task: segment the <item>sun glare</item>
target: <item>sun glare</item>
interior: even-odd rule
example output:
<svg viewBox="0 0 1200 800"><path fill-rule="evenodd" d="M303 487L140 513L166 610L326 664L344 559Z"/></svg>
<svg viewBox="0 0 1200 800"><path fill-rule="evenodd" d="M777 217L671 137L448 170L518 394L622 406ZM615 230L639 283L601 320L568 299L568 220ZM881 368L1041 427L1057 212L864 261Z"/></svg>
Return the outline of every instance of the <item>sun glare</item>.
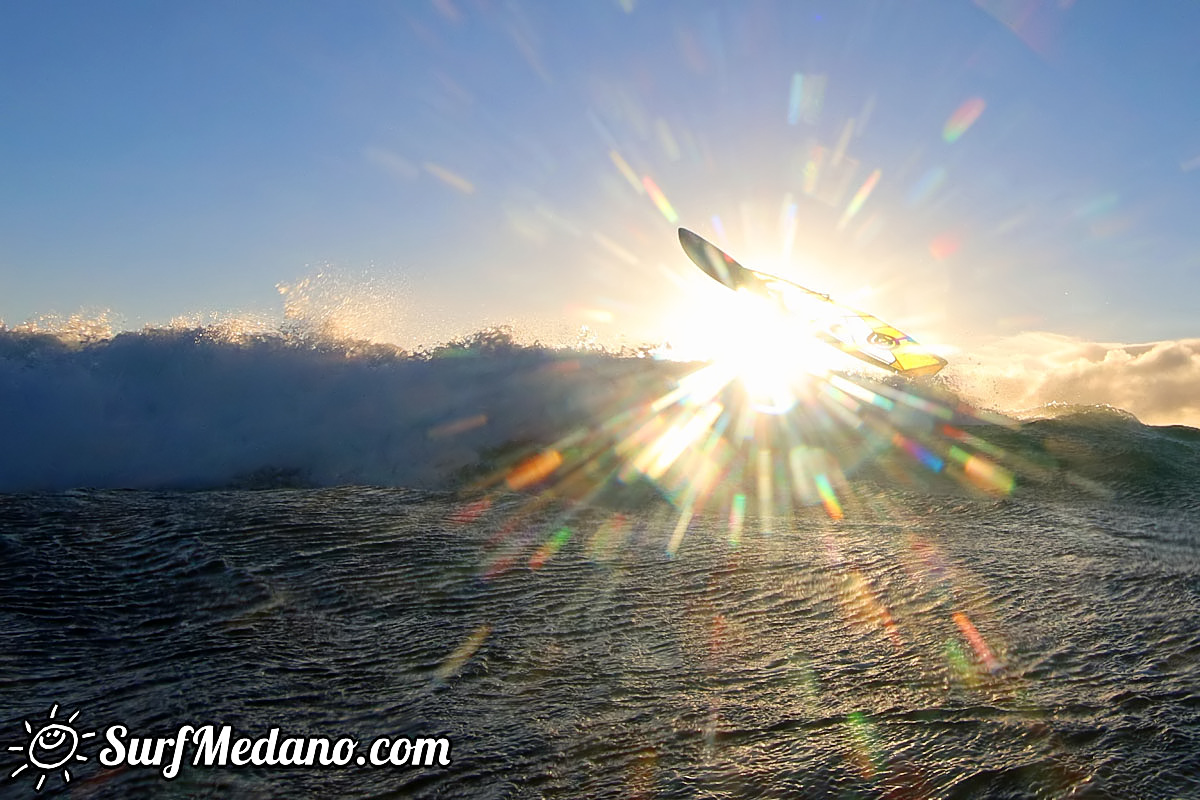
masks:
<svg viewBox="0 0 1200 800"><path fill-rule="evenodd" d="M766 413L784 413L794 405L797 383L812 375L822 375L839 366L845 366L845 356L813 336L806 320L781 308L778 303L747 291L733 293L723 290L695 299L673 316L672 329L675 333L668 356L674 359L712 362L717 371L742 385L755 408Z"/></svg>

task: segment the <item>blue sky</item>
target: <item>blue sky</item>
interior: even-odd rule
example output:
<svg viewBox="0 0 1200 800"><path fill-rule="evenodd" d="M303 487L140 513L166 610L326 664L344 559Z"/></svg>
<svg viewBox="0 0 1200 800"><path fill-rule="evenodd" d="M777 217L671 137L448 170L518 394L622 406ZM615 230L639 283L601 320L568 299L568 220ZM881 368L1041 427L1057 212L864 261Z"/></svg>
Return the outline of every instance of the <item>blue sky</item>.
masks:
<svg viewBox="0 0 1200 800"><path fill-rule="evenodd" d="M111 309L131 328L194 312L281 311L277 287L325 269L362 282L404 300L383 310L423 320L428 337L502 321L568 329L589 323L606 339L635 342L674 336L696 298L720 290L691 268L675 241L678 224L723 241L746 264L781 273L875 311L928 341L966 342L1039 330L1089 340L1135 342L1196 336L1200 289L1200 105L1193 96L1200 81L1200 4L1052 0L724 3L683 0L290 2L11 2L0 13L0 318L11 326L42 313ZM983 110L955 141L943 134L948 118L969 101ZM646 177L661 189L678 217L674 223L644 191ZM873 192L849 215L853 195L878 170ZM641 192L621 174L613 153L633 170ZM788 108L798 73L803 110Z"/></svg>

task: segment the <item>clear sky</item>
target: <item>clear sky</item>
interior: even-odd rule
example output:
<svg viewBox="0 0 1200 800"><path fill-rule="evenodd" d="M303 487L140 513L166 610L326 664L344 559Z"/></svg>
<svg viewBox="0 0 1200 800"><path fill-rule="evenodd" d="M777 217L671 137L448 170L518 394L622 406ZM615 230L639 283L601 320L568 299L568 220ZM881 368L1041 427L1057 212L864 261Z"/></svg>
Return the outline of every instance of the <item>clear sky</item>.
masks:
<svg viewBox="0 0 1200 800"><path fill-rule="evenodd" d="M705 2L701 0L306 2L31 2L13 0L0 9L0 315L10 327L42 313L110 309L131 328L207 311L281 313L278 289L324 270L411 339L506 321L572 329L588 323L606 340L635 343L682 333L691 307L722 290L688 264L675 239L680 224L725 244L744 264L783 274L890 319L925 341L960 343L1037 331L1099 342L1141 342L1199 336L1200 297L1200 3L1035 0ZM654 203L650 186L660 189L671 210Z"/></svg>

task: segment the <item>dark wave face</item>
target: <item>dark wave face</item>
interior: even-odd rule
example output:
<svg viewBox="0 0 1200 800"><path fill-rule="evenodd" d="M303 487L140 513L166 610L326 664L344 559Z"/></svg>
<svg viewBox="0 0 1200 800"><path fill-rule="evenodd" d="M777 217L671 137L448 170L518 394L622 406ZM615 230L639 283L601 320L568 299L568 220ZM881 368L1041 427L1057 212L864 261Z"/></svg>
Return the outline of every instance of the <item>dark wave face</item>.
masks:
<svg viewBox="0 0 1200 800"><path fill-rule="evenodd" d="M278 482L311 486L360 485L447 487L479 461L481 452L514 441L551 437L614 404L616 391L627 392L621 402L640 403L651 384L663 391L675 370L652 367L646 360L555 353L516 346L504 333L486 332L420 355L360 342L298 341L272 336L234 342L197 330L129 333L86 346L69 346L52 336L0 332L0 437L18 457L0 461L0 491L57 490L82 486L112 488L198 488Z"/></svg>

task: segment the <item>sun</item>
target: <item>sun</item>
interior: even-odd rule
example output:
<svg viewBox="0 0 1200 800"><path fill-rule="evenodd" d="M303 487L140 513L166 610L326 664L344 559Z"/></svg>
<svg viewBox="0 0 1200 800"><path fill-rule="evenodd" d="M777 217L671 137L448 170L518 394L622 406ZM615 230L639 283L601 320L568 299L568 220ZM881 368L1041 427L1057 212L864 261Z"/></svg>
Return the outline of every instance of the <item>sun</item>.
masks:
<svg viewBox="0 0 1200 800"><path fill-rule="evenodd" d="M55 721L59 706L55 703L49 711L48 722L35 730L33 723L26 719L24 726L29 738L27 745L9 746L8 751L25 753L25 762L9 775L14 778L30 769L37 775L34 790L40 792L48 775L60 770L64 783L70 783L71 775L68 766L77 762L87 762L87 757L77 753L80 741L96 736L95 732L79 733L72 725L80 713L77 709L64 723Z"/></svg>
<svg viewBox="0 0 1200 800"><path fill-rule="evenodd" d="M711 362L722 374L742 385L754 408L765 413L784 414L795 402L797 385L845 365L846 356L814 337L808 320L783 308L777 301L743 290L735 293L723 288L717 292L706 292L689 301L688 306L669 314L673 336L670 356L675 359Z"/></svg>

